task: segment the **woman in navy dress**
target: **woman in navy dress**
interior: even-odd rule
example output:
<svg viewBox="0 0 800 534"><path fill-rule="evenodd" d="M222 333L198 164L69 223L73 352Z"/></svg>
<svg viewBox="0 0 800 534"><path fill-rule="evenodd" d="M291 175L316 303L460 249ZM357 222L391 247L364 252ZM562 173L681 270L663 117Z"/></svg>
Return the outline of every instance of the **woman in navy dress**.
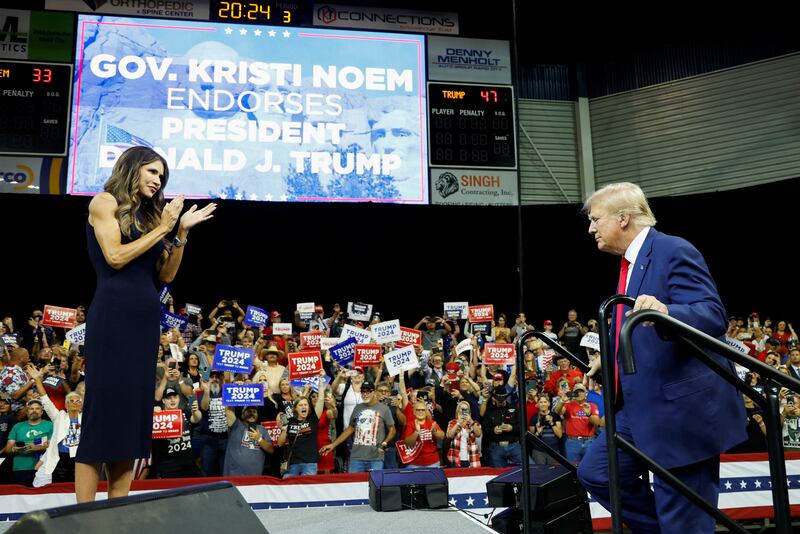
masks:
<svg viewBox="0 0 800 534"><path fill-rule="evenodd" d="M167 162L151 148L132 147L120 155L104 188L90 203L87 230L88 253L97 275L97 288L86 322L86 390L80 442L76 457L76 496L79 503L95 500L101 469L106 464L109 498L124 496L129 493L134 459L149 457L150 451L160 317L160 309L156 279L168 283L174 279L181 261L189 230L197 224L211 218L216 206L212 203L201 209L194 205L181 217L183 196L165 202L163 191L168 179ZM171 245L165 243L166 236L172 232L177 223L178 228Z"/></svg>

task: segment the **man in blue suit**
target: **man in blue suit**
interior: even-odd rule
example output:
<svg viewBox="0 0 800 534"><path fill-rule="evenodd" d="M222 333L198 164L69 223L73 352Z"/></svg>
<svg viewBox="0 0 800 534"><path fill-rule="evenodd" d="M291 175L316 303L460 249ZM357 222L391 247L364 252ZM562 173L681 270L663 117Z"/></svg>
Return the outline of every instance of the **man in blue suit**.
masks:
<svg viewBox="0 0 800 534"><path fill-rule="evenodd" d="M719 454L746 439L746 416L742 397L736 390L679 344L662 339L653 327L639 326L632 334L638 373L631 375L619 373L620 391L617 397L617 432L713 504L717 505L719 489ZM669 315L712 336L719 337L726 333L727 316L703 257L692 245L683 239L658 232L653 227L656 222L643 191L633 183L609 184L591 196L583 206L590 220L589 233L595 238L599 250L622 257L629 263L621 272L618 291L635 298L634 310L653 309ZM636 533L714 533L715 521L656 476L651 490L646 471L628 454L618 450L623 521ZM599 503L610 510L607 447L604 439L595 441L579 466L578 475L582 484ZM611 334L612 350L616 354L615 327L618 323L615 310ZM719 361L733 369L730 362L712 354Z"/></svg>

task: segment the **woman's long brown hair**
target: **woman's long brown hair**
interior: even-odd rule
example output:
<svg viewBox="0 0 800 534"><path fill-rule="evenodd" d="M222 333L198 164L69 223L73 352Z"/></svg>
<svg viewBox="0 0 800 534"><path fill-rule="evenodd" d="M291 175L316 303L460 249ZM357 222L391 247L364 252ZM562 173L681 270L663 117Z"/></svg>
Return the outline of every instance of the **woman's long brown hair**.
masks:
<svg viewBox="0 0 800 534"><path fill-rule="evenodd" d="M161 222L161 213L165 203L163 192L168 182L169 172L166 160L151 148L142 146L136 146L128 149L120 155L115 164L110 177L105 184L104 190L114 196L118 205L116 216L120 227L121 233L129 239L133 239L133 228L144 234L154 229ZM139 192L139 180L141 167L157 160L161 161L164 168L164 173L161 177L161 186L152 198L143 198Z"/></svg>

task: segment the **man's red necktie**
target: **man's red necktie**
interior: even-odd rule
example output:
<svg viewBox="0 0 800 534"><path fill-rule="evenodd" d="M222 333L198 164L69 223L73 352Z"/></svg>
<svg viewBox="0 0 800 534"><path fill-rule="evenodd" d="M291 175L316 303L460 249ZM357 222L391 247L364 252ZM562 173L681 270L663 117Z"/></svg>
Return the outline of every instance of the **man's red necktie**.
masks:
<svg viewBox="0 0 800 534"><path fill-rule="evenodd" d="M615 387L615 404L619 398L620 381L619 380L619 365L617 357L619 349L619 344L620 332L622 325L624 310L623 304L616 305L615 326L615 344L614 365ZM621 261L619 278L617 290L617 294L625 294L627 286L627 276L630 263L623 255Z"/></svg>

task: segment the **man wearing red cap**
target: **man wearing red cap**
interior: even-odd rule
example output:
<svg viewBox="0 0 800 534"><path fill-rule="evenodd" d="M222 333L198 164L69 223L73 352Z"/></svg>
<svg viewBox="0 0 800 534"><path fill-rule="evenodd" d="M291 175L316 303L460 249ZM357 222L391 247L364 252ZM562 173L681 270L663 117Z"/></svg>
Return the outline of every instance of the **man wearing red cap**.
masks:
<svg viewBox="0 0 800 534"><path fill-rule="evenodd" d="M583 372L579 369L575 368L571 368L570 361L566 358L562 356L557 356L556 363L559 368L551 373L544 386L544 391L554 396L560 395L559 383L562 379L566 379L570 389L577 382L581 382L583 378Z"/></svg>
<svg viewBox="0 0 800 534"><path fill-rule="evenodd" d="M548 337L554 341L557 341L558 337L552 330L553 324L551 320L547 319L548 320L545 320L543 324L544 328L544 332L543 333Z"/></svg>

